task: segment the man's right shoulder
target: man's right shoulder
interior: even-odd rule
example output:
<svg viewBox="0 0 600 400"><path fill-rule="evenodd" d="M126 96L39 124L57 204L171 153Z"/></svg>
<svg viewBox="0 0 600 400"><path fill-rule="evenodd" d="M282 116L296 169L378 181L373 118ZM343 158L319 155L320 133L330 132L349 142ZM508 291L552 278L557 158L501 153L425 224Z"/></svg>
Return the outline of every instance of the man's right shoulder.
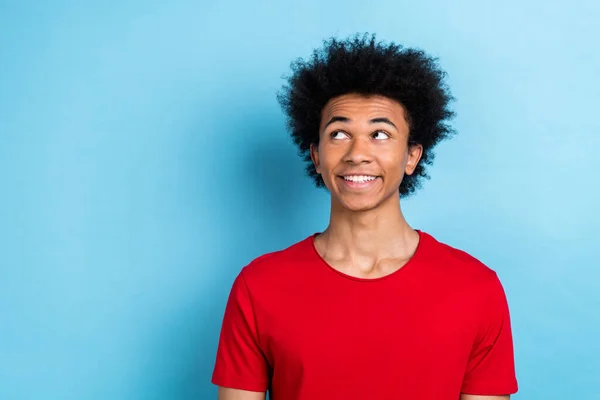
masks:
<svg viewBox="0 0 600 400"><path fill-rule="evenodd" d="M283 249L263 254L255 258L242 268L241 274L243 274L244 278L253 280L258 279L272 278L283 274L287 275L301 266L306 264L310 259L312 248L312 236L309 236Z"/></svg>

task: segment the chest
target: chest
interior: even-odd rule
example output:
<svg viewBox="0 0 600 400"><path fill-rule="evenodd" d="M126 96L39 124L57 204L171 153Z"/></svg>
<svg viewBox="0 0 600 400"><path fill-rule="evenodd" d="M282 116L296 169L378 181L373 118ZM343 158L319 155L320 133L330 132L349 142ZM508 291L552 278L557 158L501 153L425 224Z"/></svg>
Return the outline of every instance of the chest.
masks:
<svg viewBox="0 0 600 400"><path fill-rule="evenodd" d="M466 364L476 334L477 324L472 299L465 293L455 292L451 287L378 287L374 285L359 289L350 286L346 289L332 291L316 285L313 289L302 293L289 289L278 294L277 298L259 323L263 328L261 335L262 345L269 362L275 368L285 366L286 370L307 373L318 371L322 374L330 370L347 370L349 376L369 368L384 370L404 371L407 367L416 376Z"/></svg>

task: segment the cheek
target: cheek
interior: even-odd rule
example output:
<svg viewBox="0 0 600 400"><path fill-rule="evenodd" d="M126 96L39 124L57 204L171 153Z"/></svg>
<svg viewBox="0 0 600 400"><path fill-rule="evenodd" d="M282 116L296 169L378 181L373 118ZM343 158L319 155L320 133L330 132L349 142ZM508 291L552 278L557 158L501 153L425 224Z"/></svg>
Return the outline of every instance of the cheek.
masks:
<svg viewBox="0 0 600 400"><path fill-rule="evenodd" d="M396 171L403 172L407 162L408 158L408 153L400 153L396 151L390 151L388 152L382 152L378 158L380 164L390 173Z"/></svg>
<svg viewBox="0 0 600 400"><path fill-rule="evenodd" d="M323 172L327 171L335 166L339 158L336 153L336 149L328 148L324 146L319 150L319 164L322 171Z"/></svg>

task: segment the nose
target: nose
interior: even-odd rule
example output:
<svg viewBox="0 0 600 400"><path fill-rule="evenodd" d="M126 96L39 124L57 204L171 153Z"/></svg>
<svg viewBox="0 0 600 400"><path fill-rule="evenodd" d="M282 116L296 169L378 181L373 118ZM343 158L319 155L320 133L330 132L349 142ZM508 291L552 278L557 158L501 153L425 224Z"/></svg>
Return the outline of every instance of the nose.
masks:
<svg viewBox="0 0 600 400"><path fill-rule="evenodd" d="M370 143L368 138L355 137L357 138L353 138L350 144L344 157L344 162L354 164L368 163L372 161L372 155Z"/></svg>

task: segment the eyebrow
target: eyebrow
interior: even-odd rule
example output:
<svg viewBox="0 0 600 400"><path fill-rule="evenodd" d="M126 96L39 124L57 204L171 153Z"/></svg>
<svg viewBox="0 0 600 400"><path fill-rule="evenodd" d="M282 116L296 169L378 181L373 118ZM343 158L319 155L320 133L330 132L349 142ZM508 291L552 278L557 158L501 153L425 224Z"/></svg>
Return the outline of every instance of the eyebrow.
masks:
<svg viewBox="0 0 600 400"><path fill-rule="evenodd" d="M373 124L378 123L384 123L392 126L396 129L398 129L394 123L390 120L388 118L382 117L378 117L380 118L375 118L370 120L369 123ZM337 122L341 122L345 123L350 122L350 119L346 117L338 116L334 116L326 123L325 128L333 123Z"/></svg>

